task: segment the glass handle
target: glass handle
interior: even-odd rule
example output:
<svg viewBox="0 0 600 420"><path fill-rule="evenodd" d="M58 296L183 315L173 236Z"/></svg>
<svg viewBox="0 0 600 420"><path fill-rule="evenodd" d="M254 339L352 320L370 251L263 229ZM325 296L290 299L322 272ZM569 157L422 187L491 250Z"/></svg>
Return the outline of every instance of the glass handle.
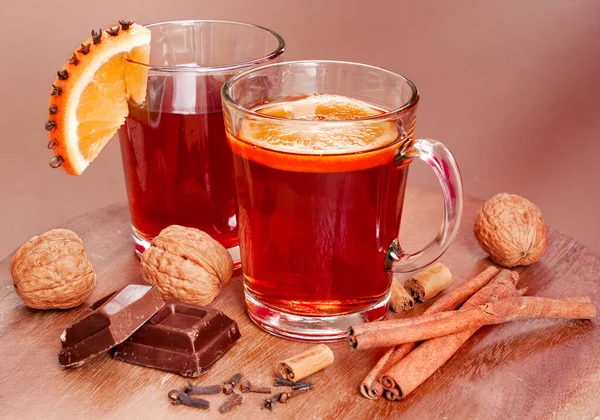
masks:
<svg viewBox="0 0 600 420"><path fill-rule="evenodd" d="M398 166L406 165L415 158L422 160L430 166L438 177L443 192L444 206L443 220L439 231L435 239L424 248L413 254L406 253L402 248L398 239L394 239L388 249L386 261L386 270L398 273L404 273L422 268L438 259L447 249L457 233L461 217L463 205L463 189L460 171L452 154L442 143L429 139L420 139L407 142L396 154L395 163Z"/></svg>

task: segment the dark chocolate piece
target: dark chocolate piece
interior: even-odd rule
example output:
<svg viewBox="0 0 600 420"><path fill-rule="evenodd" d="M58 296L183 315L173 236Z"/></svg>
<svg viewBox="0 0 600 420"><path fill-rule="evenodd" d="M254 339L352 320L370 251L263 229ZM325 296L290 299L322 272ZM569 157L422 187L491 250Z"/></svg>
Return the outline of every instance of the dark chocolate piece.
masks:
<svg viewBox="0 0 600 420"><path fill-rule="evenodd" d="M240 334L237 323L216 309L206 307L194 306L181 303L169 303L164 307L126 341L115 348L114 357L119 360L176 373L185 377L197 377L205 373L211 365L230 349L239 338Z"/></svg>
<svg viewBox="0 0 600 420"><path fill-rule="evenodd" d="M80 365L93 358L109 350L118 344L124 341L155 314L164 304L158 289L151 286L129 284L120 291L111 293L84 310L79 315L61 334L62 350L59 355L59 363L64 366L71 367Z"/></svg>

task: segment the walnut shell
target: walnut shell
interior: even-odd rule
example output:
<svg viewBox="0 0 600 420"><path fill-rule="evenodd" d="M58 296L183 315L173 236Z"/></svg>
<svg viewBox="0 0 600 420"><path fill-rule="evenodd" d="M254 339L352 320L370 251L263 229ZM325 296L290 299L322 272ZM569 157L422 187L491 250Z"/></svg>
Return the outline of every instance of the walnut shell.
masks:
<svg viewBox="0 0 600 420"><path fill-rule="evenodd" d="M14 286L18 295L28 307L39 309L66 309L78 306L88 298L96 286L96 276L91 263L88 259L82 240L76 233L65 229L53 229L32 238L18 249L11 262L11 271Z"/></svg>
<svg viewBox="0 0 600 420"><path fill-rule="evenodd" d="M475 236L482 247L490 256L493 262L505 267L523 266L532 264L539 260L545 251L547 243L547 229L543 220L542 214L538 207L526 199L517 195L502 193L494 196L485 202L477 214L474 229Z"/></svg>
<svg viewBox="0 0 600 420"><path fill-rule="evenodd" d="M164 298L177 300L196 305L206 305L212 302L226 282L231 278L233 271L233 264L231 256L223 246L201 230L175 225L171 225L161 231L159 235L153 239L152 244L141 256L142 275L147 283L157 286Z"/></svg>

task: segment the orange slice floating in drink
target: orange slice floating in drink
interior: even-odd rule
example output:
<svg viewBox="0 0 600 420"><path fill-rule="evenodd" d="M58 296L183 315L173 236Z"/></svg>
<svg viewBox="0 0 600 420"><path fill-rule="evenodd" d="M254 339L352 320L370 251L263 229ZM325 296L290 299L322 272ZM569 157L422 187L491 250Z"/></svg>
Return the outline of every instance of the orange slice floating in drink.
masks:
<svg viewBox="0 0 600 420"><path fill-rule="evenodd" d="M145 98L147 71L149 56L150 31L142 26L131 22L120 21L120 25L106 30L93 31L91 37L77 49L58 73L53 84L49 103L48 120L45 125L50 137L48 145L55 155L50 164L54 167L62 166L68 174L80 175L98 154L123 123L128 113L127 103L130 98L140 104Z"/></svg>
<svg viewBox="0 0 600 420"><path fill-rule="evenodd" d="M271 104L255 110L257 112L277 119L246 119L241 122L238 138L228 135L234 153L262 164L286 170L313 172L355 170L368 168L392 161L396 150L399 131L395 122L368 118L381 115L383 111L358 100L342 96L332 95L316 95L290 101Z"/></svg>

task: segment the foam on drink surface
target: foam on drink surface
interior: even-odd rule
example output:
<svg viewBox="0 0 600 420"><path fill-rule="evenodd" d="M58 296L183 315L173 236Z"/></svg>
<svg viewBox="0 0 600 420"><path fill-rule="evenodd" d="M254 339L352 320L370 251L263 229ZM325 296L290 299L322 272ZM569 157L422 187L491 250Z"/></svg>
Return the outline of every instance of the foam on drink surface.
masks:
<svg viewBox="0 0 600 420"><path fill-rule="evenodd" d="M394 122L363 119L380 115L385 111L361 101L343 96L325 94L309 96L303 98L267 104L253 109L257 113L280 118L278 119L244 120L240 126L239 136L242 140L267 149L296 154L329 155L360 152L379 148L394 142L398 137L398 130Z"/></svg>

